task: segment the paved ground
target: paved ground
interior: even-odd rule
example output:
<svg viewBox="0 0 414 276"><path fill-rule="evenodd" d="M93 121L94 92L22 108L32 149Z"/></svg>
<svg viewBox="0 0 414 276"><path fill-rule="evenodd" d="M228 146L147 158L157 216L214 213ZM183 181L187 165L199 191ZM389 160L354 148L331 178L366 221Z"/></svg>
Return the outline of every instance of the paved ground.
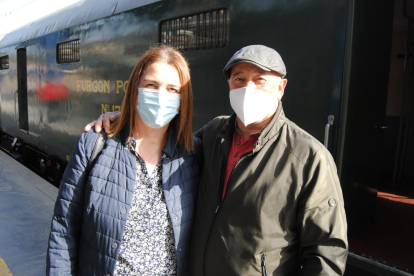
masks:
<svg viewBox="0 0 414 276"><path fill-rule="evenodd" d="M31 275L29 276L45 275L46 251L48 238L54 203L57 196L57 188L34 173L16 161L5 153L0 150L0 276L22 276Z"/></svg>

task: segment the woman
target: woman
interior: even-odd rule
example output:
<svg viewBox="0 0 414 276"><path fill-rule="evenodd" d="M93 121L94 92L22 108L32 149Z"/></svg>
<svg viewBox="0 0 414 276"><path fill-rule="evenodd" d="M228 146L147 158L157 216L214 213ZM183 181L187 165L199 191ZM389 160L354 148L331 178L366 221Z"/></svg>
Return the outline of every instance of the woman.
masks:
<svg viewBox="0 0 414 276"><path fill-rule="evenodd" d="M123 102L120 120L113 124L104 148L89 173L86 167L98 136L93 130L83 134L74 150L61 182L52 222L47 259L47 275L188 275L188 247L193 218L199 173L194 148L198 149L201 141L192 138L192 90L188 65L182 55L171 47L161 46L149 50L141 57L131 75L128 88Z"/></svg>

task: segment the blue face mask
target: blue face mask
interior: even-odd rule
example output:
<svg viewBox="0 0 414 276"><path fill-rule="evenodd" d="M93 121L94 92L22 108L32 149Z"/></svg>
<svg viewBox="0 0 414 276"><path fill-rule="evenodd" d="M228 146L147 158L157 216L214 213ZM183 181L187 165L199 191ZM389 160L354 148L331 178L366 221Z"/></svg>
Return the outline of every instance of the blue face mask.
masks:
<svg viewBox="0 0 414 276"><path fill-rule="evenodd" d="M168 124L178 113L178 109L180 106L180 94L167 92L154 89L138 88L138 104L137 109L140 116L143 121L147 125L152 128L160 128Z"/></svg>

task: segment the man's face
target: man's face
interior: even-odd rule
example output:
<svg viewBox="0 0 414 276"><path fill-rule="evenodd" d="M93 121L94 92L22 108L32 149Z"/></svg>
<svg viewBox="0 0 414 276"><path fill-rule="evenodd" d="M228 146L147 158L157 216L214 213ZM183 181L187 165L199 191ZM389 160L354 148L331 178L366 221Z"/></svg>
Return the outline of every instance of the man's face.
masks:
<svg viewBox="0 0 414 276"><path fill-rule="evenodd" d="M258 67L250 63L238 63L232 67L231 72L230 78L228 81L230 90L245 87L249 87L268 92L272 95L272 99L273 103L277 105L283 96L284 91L287 81L286 79L282 79L276 72L270 71L265 71Z"/></svg>

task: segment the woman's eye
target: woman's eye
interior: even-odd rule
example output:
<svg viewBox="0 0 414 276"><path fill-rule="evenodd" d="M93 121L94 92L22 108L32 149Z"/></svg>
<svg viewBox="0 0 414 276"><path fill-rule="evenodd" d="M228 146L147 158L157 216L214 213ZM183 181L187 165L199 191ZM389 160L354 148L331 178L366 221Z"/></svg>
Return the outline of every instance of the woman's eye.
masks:
<svg viewBox="0 0 414 276"><path fill-rule="evenodd" d="M169 88L169 92L178 93L178 89L174 88Z"/></svg>
<svg viewBox="0 0 414 276"><path fill-rule="evenodd" d="M153 84L149 83L151 84L146 84L145 87L149 89L158 89L157 85L155 84Z"/></svg>

